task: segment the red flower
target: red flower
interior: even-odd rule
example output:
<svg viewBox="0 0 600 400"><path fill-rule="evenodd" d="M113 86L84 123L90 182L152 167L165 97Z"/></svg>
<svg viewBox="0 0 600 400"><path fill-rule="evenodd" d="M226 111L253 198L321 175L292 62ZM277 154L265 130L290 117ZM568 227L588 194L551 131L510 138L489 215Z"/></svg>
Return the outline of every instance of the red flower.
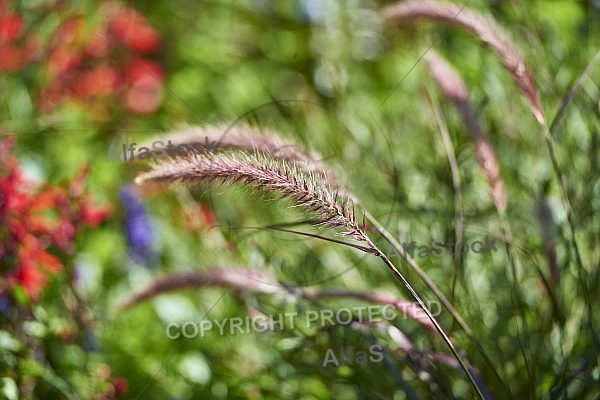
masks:
<svg viewBox="0 0 600 400"><path fill-rule="evenodd" d="M96 58L102 58L108 55L110 42L100 31L95 31L91 36L89 40L84 49L85 53L91 57Z"/></svg>
<svg viewBox="0 0 600 400"><path fill-rule="evenodd" d="M27 235L24 240L19 250L19 255L20 263L17 271L12 278L23 287L30 298L34 301L38 299L41 292L45 287L48 279L47 276L51 274L56 274L60 272L62 268L61 262L57 257L46 252L38 240L32 235Z"/></svg>
<svg viewBox="0 0 600 400"><path fill-rule="evenodd" d="M36 301L47 284L49 276L59 273L62 269L62 264L58 257L49 253L48 249L52 246L65 253L70 253L78 230L82 225L95 226L104 221L112 213L108 206L93 204L90 196L83 193L83 188L87 174L87 167L83 169L73 181L68 192L62 188L46 184L36 191L34 186L23 177L17 159L9 153L14 144L14 137L0 142L0 235L2 239L0 254L3 258L15 258L15 262L10 262L6 264L16 266L15 271L9 271L8 282L13 285L21 285L32 301Z"/></svg>
<svg viewBox="0 0 600 400"><path fill-rule="evenodd" d="M52 109L58 104L59 104L63 96L63 88L59 82L55 82L41 91L38 101L38 106L42 111L46 111Z"/></svg>
<svg viewBox="0 0 600 400"><path fill-rule="evenodd" d="M48 70L49 74L52 79L65 79L65 75L73 72L82 62L82 57L73 50L61 47L56 49L50 54L48 62Z"/></svg>
<svg viewBox="0 0 600 400"><path fill-rule="evenodd" d="M83 73L78 80L74 90L75 93L78 97L83 99L94 96L104 96L112 93L117 88L119 81L119 77L116 70L111 67L98 67L90 71Z"/></svg>
<svg viewBox="0 0 600 400"><path fill-rule="evenodd" d="M135 113L144 115L149 114L157 110L161 104L162 96L162 88L158 86L153 87L143 86L138 86L136 85L126 91L123 101L124 105L131 111Z"/></svg>
<svg viewBox="0 0 600 400"><path fill-rule="evenodd" d="M26 66L28 61L28 56L26 48L20 48L10 45L6 45L1 47L0 48L0 71L7 72L12 72L20 70Z"/></svg>
<svg viewBox="0 0 600 400"><path fill-rule="evenodd" d="M125 107L134 112L140 114L149 114L155 111L160 105L162 98L162 86L161 82L164 78L164 71L161 65L155 62L141 59L137 59L130 62L125 66L124 73L125 80L130 86L126 91L122 100Z"/></svg>
<svg viewBox="0 0 600 400"><path fill-rule="evenodd" d="M39 55L40 43L34 35L28 38L24 46L17 46L12 43L22 35L24 28L24 21L21 15L14 13L7 12L7 15L0 15L0 72L14 72L22 69L30 62Z"/></svg>
<svg viewBox="0 0 600 400"><path fill-rule="evenodd" d="M8 164L8 173L0 177L0 219L9 211L23 212L27 208L28 202L28 198L26 194L27 186L25 182L21 171L17 164L10 159L5 159L6 164Z"/></svg>
<svg viewBox="0 0 600 400"><path fill-rule="evenodd" d="M131 61L125 66L123 71L125 80L130 85L159 86L164 78L164 68L157 62L140 59L136 59Z"/></svg>
<svg viewBox="0 0 600 400"><path fill-rule="evenodd" d="M23 31L24 23L23 18L18 14L13 13L4 16L0 16L0 43L11 42L15 40L20 37Z"/></svg>
<svg viewBox="0 0 600 400"><path fill-rule="evenodd" d="M116 39L133 50L142 53L154 52L160 44L160 35L156 30L147 24L143 16L133 10L128 9L124 9L110 21L109 30Z"/></svg>
<svg viewBox="0 0 600 400"><path fill-rule="evenodd" d="M124 378L120 377L115 377L112 382L115 396L119 397L125 395L128 391L128 380Z"/></svg>
<svg viewBox="0 0 600 400"><path fill-rule="evenodd" d="M105 221L112 213L112 207L105 205L99 205L93 204L92 200L88 197L83 200L80 211L83 224L90 227L94 227Z"/></svg>
<svg viewBox="0 0 600 400"><path fill-rule="evenodd" d="M50 237L53 244L62 251L68 253L72 252L72 242L76 234L76 228L73 222L66 219L62 219L58 224L55 229L50 232Z"/></svg>
<svg viewBox="0 0 600 400"><path fill-rule="evenodd" d="M47 73L48 85L42 89L38 99L40 109L47 110L53 108L66 98L72 96L81 101L93 100L88 103L88 110L101 119L108 116L110 100L114 99L113 94L118 95L124 107L138 114L149 114L158 109L162 100L161 82L165 74L161 65L157 62L140 59L139 54L157 51L160 44L160 36L157 30L149 25L143 15L128 7L116 2L107 1L101 3L97 10L98 24L91 30L86 26L84 17L78 16L67 20L55 31L47 62ZM0 48L5 54L0 54L0 71L15 71L23 68L32 58L31 54L37 54L40 46L25 46L27 51L12 47ZM123 57L120 50L111 45L111 40L125 46L127 52L139 58L131 63L128 57ZM106 38L102 32L108 33Z"/></svg>
<svg viewBox="0 0 600 400"><path fill-rule="evenodd" d="M64 194L62 190L56 187L48 186L45 190L40 193L34 198L30 201L29 207L30 211L35 212L41 212L55 208L60 202L60 197L64 197Z"/></svg>
<svg viewBox="0 0 600 400"><path fill-rule="evenodd" d="M134 34L127 39L127 43L132 50L137 51L141 53L147 53L155 51L159 47L160 43L160 37L157 31L145 23L145 22L141 23L133 30Z"/></svg>
<svg viewBox="0 0 600 400"><path fill-rule="evenodd" d="M83 30L85 26L85 22L83 18L78 17L65 21L59 28L55 34L53 42L53 47L58 48L70 47L70 46L75 44L82 39Z"/></svg>

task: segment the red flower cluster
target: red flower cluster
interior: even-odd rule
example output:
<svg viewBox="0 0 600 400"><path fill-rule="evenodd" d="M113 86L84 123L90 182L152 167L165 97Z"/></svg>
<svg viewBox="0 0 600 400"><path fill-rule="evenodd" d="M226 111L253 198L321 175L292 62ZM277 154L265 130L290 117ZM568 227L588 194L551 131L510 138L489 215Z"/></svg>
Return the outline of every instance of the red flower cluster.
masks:
<svg viewBox="0 0 600 400"><path fill-rule="evenodd" d="M26 38L24 42L20 39L24 30L24 18L19 14L10 12L4 2L0 2L0 72L12 72L20 70L40 55L41 46L40 41L37 37L32 35Z"/></svg>
<svg viewBox="0 0 600 400"><path fill-rule="evenodd" d="M112 369L109 365L105 364L99 364L94 374L100 378L104 381L109 381L109 385L105 393L96 398L99 400L107 400L125 396L129 390L129 382L126 378L114 375Z"/></svg>
<svg viewBox="0 0 600 400"><path fill-rule="evenodd" d="M132 9L118 3L106 2L101 5L98 11L100 24L89 30L83 17L74 17L64 22L55 33L49 52L47 74L50 85L43 91L40 102L41 108L49 109L64 99L72 97L87 102L97 100L106 107L115 93L127 110L140 114L148 114L153 112L159 107L162 97L162 86L160 82L164 79L164 70L158 62L143 59L143 54L155 52L160 47L160 37L158 32L147 24L143 16Z"/></svg>
<svg viewBox="0 0 600 400"><path fill-rule="evenodd" d="M81 226L96 226L108 218L112 210L106 205L99 206L94 204L90 196L83 193L83 188L88 171L85 167L72 182L68 190L47 184L37 191L33 184L25 179L16 158L9 153L16 142L13 137L0 141L0 263L3 275L7 275L7 283L11 286L17 284L23 287L31 300L36 301L47 284L48 275L57 274L63 269L60 258L48 251L52 247L65 253L71 253L74 239Z"/></svg>

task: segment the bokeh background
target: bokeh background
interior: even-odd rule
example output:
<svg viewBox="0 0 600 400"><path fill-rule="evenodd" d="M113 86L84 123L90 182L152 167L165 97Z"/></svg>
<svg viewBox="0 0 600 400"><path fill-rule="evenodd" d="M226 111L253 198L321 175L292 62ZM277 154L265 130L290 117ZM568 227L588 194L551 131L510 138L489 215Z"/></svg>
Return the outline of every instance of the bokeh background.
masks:
<svg viewBox="0 0 600 400"><path fill-rule="evenodd" d="M439 336L414 319L397 318L391 326L331 326L219 335L215 328L205 337L171 341L164 330L172 323L297 312L367 305L363 299L345 298L310 301L290 289L357 291L413 300L377 258L340 245L287 233L245 228L302 220L307 216L284 201L236 187L174 187L142 192L133 185L134 177L153 163L106 160L110 146L151 141L186 126L253 127L269 130L321 155L346 188L396 237L424 243L455 238L457 232L470 242L488 235L499 242L499 252L417 260L458 311L489 358L485 357L446 311L438 317L494 398L594 398L600 390L598 307L600 221L599 98L600 69L591 68L552 134L556 163L553 168L544 133L503 62L475 37L455 27L423 21L384 24L378 15L387 1L147 1L0 1L0 371L0 397L10 399L142 398L341 399L471 398L475 395L459 367L436 359L426 367L405 362L322 367L326 351L351 345L363 349L376 342L398 347L402 339L429 344L453 360ZM596 1L471 1L467 7L494 18L522 53L534 77L548 124L552 121L568 92L600 49L600 4ZM414 65L431 43L465 81L478 117L498 156L508 201L506 214L497 213L459 113L440 91L423 61ZM258 272L289 289L268 293L207 283L158 295L124 310L121 305L157 278L213 269L237 270L243 278ZM398 259L393 260L427 301L436 299L426 285ZM461 182L458 190L451 166L452 157ZM569 199L572 218L568 218L565 197ZM304 226L306 232L327 232Z"/></svg>

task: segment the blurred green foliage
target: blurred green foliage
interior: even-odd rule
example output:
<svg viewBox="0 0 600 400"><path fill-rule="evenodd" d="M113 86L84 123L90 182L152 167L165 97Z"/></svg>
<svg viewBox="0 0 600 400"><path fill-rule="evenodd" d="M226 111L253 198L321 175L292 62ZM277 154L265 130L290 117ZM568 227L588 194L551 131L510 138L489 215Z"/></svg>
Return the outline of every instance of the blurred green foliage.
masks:
<svg viewBox="0 0 600 400"><path fill-rule="evenodd" d="M119 191L147 166L105 160L111 143L144 142L183 124L248 124L272 130L320 153L367 209L397 237L428 243L455 237L455 191L440 129L448 129L460 170L464 238L470 241L489 235L503 240L502 222L489 198L487 185L458 112L439 91L422 61L412 68L430 44L456 68L469 87L471 98L497 153L508 195L507 219L512 231L519 282L515 287L506 251L468 256L418 259L419 263L453 303L493 362L491 366L445 311L438 317L496 398L595 398L600 388L598 313L590 314L598 304L600 250L599 69L593 70L575 97L554 137L558 161L576 221L575 232L584 265L576 261L570 230L542 132L513 81L498 59L474 37L457 29L429 23L385 27L377 12L391 2L356 1L214 1L128 2L127 7L137 10L160 35L161 46L143 57L164 67L159 108L142 115L124 106L125 92L120 89L106 95L79 99L69 91L51 107L41 108L40 99L50 85L48 59L58 28L75 16L83 18L82 39L102 25L101 1L55 2L42 0L17 2L6 6L25 18L25 36L37 35L41 43L40 56L21 69L0 74L0 132L17 136L16 154L30 178L60 185L73 179L83 164L91 165L86 189L116 209L109 221L76 237L76 252L64 261L68 272L55 278L36 305L12 300L10 313L2 315L0 337L1 396L8 398L114 398L126 381L126 398L149 398L342 399L473 398L473 393L461 370L433 361L429 375L403 363L322 367L327 348L368 347L374 340L394 344L388 333L375 331L361 332L342 326L220 336L214 329L206 338L170 340L165 331L168 323L245 317L251 308L268 315L362 305L354 299L325 300L320 306L303 299L240 293L207 287L164 295L124 311L117 307L157 277L181 271L233 267L272 274L284 285L388 293L412 300L378 259L338 245L279 232L227 228L259 226L304 219L304 215L284 202L237 188L175 188L144 199L157 238L153 250L157 256L144 266L129 259L125 215ZM512 36L534 74L547 118L552 118L570 88L600 48L600 10L595 1L470 1L468 7L491 15ZM550 203L561 284L549 290L550 273L537 212L541 197ZM396 327L413 342L431 342L437 351L448 352L440 338L412 320L396 320ZM110 54L95 63L124 68L132 51L112 41ZM399 267L428 301L435 297L407 266ZM211 229L208 220L194 220L199 203L219 226Z"/></svg>

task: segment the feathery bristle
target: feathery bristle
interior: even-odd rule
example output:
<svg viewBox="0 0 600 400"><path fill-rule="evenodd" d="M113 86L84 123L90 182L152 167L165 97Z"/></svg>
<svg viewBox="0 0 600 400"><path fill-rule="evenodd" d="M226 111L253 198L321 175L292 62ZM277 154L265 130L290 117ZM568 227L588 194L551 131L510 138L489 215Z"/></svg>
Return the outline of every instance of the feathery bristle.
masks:
<svg viewBox="0 0 600 400"><path fill-rule="evenodd" d="M239 149L249 152L260 152L273 155L279 158L295 162L318 163L319 156L314 153L306 154L299 145L290 140L282 138L269 131L254 128L244 124L232 126L222 125L194 126L182 126L170 132L156 137L144 145L150 148L150 144L157 140L165 142L170 140L174 146L181 144L191 145L195 143L203 144L207 141L215 144L215 148L219 150Z"/></svg>
<svg viewBox="0 0 600 400"><path fill-rule="evenodd" d="M482 14L448 2L418 1L408 1L385 8L380 14L385 21L412 21L416 19L425 19L460 27L473 34L489 46L492 50L502 61L505 67L511 74L529 103L535 118L541 124L545 123L540 100L533 77L526 65L524 58L508 36L491 18Z"/></svg>
<svg viewBox="0 0 600 400"><path fill-rule="evenodd" d="M244 124L239 124L232 127L223 124L214 126L182 126L175 130L155 138L141 145L150 149L153 142L159 140L166 144L169 140L175 147L181 144L185 144L197 150L201 150L205 143L213 144L214 151L235 150L241 150L251 153L264 153L276 158L291 162L322 177L332 186L339 187L335 173L321 162L322 157L314 151L306 151L301 145L290 139L281 137L270 131L254 128Z"/></svg>
<svg viewBox="0 0 600 400"><path fill-rule="evenodd" d="M238 151L226 153L218 153L209 157L196 155L177 158L157 164L152 170L137 177L136 183L141 184L145 182L197 184L220 183L238 183L244 186L252 186L270 192L274 192L293 200L296 206L304 208L317 215L320 224L333 228L343 228L342 235L347 236L359 241L365 241L365 237L356 221L351 200L345 195L336 200L337 190L331 187L313 173L290 163L265 154L255 154Z"/></svg>

